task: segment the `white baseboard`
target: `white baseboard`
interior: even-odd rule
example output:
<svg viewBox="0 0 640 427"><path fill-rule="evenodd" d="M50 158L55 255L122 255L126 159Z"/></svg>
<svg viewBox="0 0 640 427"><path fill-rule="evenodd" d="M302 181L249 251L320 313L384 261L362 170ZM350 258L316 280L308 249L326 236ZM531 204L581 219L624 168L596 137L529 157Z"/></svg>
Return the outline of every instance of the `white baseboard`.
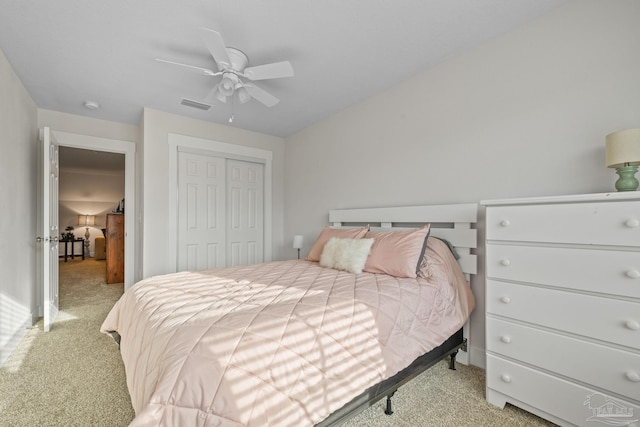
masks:
<svg viewBox="0 0 640 427"><path fill-rule="evenodd" d="M456 355L456 362L465 365L469 365L469 353L466 351L460 350Z"/></svg>
<svg viewBox="0 0 640 427"><path fill-rule="evenodd" d="M0 347L0 367L4 365L5 362L15 349L21 341L27 332L28 328L29 328L33 325L31 313L25 320L13 333L2 347Z"/></svg>
<svg viewBox="0 0 640 427"><path fill-rule="evenodd" d="M481 368L486 370L486 356L485 349L480 347L473 347L469 346L470 354L470 364Z"/></svg>

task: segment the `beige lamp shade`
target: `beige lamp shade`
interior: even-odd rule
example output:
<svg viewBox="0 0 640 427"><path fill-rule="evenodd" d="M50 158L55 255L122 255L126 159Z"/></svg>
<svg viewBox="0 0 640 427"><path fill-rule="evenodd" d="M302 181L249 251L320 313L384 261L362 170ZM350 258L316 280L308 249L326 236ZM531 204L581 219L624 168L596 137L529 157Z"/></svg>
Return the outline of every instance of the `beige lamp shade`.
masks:
<svg viewBox="0 0 640 427"><path fill-rule="evenodd" d="M612 133L606 136L606 163L607 167L614 168L625 166L635 166L640 165L640 129L628 129Z"/></svg>
<svg viewBox="0 0 640 427"><path fill-rule="evenodd" d="M95 215L79 215L78 218L78 225L83 226L91 226L95 225Z"/></svg>

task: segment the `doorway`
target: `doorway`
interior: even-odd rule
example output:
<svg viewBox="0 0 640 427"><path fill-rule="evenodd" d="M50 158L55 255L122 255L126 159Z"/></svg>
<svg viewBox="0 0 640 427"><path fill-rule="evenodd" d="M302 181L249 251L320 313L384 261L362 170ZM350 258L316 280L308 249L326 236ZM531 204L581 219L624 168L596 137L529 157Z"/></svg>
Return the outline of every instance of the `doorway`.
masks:
<svg viewBox="0 0 640 427"><path fill-rule="evenodd" d="M40 132L43 150L39 160L41 171L38 188L39 212L38 226L43 234L38 238L40 242L50 242L46 246L49 250L39 250L37 269L37 275L41 285L38 289L37 300L42 303L38 310L40 316L44 316L45 331L48 331L58 312L58 241L60 236L58 215L58 153L60 147L69 147L124 154L125 166L125 197L135 209L135 143L104 138L54 131L45 126ZM134 215L129 215L125 222L124 237L125 256L124 279L124 290L128 289L134 282L135 242L136 231ZM88 215L84 215L86 226ZM44 249L44 245L37 248ZM55 268L51 269L51 263Z"/></svg>
<svg viewBox="0 0 640 427"><path fill-rule="evenodd" d="M125 188L125 154L62 146L59 149L59 227L62 237L59 244L60 276L81 274L85 280L92 280L98 283L106 278L106 267L105 240L108 214L123 211L123 204ZM102 276L93 278L84 276L95 274ZM80 261L87 261L81 265ZM88 264L93 264L90 269Z"/></svg>
<svg viewBox="0 0 640 427"><path fill-rule="evenodd" d="M51 131L59 147L69 147L111 153L123 154L125 161L125 184L124 197L129 215L125 215L124 236L125 255L124 268L124 288L125 290L132 286L135 280L135 263L137 250L136 245L136 236L135 209L136 205L135 190L135 162L136 144L132 142L78 134L56 131Z"/></svg>

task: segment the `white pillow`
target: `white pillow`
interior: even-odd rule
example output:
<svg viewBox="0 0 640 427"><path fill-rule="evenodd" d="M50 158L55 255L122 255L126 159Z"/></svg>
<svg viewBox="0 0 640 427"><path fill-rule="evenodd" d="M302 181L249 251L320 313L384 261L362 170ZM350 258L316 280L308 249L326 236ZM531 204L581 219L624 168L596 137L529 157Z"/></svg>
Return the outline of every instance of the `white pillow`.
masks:
<svg viewBox="0 0 640 427"><path fill-rule="evenodd" d="M320 257L319 264L324 267L332 268L358 274L362 272L365 265L373 243L375 239L359 239L339 238L333 237L328 240L324 247Z"/></svg>

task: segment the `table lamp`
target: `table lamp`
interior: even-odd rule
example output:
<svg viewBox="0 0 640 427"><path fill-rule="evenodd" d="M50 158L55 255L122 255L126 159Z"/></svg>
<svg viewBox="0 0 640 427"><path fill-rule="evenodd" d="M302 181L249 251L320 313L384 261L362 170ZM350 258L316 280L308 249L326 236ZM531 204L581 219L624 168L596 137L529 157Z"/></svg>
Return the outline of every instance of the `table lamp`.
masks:
<svg viewBox="0 0 640 427"><path fill-rule="evenodd" d="M293 241L293 248L298 250L297 251L298 255L298 259L300 259L300 250L304 245L304 236L302 235L295 235Z"/></svg>
<svg viewBox="0 0 640 427"><path fill-rule="evenodd" d="M87 227L86 228L85 236L85 240L84 244L87 251L88 251L90 243L89 242L90 235L89 230L89 226L94 226L95 224L95 215L90 215L86 214L84 215L79 215L78 218L78 225Z"/></svg>
<svg viewBox="0 0 640 427"><path fill-rule="evenodd" d="M637 171L640 164L640 129L628 129L612 133L606 136L606 166L612 168L616 168L616 173L620 176L615 184L615 188L619 191L634 191L638 189L639 181L634 176Z"/></svg>

